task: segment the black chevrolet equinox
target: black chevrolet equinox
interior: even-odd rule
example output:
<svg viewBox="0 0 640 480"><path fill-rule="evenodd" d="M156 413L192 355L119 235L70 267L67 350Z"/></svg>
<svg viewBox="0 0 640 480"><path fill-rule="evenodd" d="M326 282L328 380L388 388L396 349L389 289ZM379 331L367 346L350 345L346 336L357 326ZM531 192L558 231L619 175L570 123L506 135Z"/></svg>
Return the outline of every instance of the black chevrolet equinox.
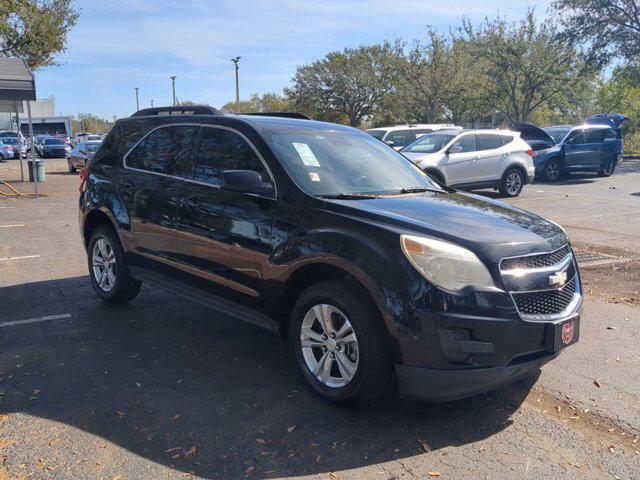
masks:
<svg viewBox="0 0 640 480"><path fill-rule="evenodd" d="M443 401L474 395L532 374L578 339L582 289L574 253L562 228L533 214L493 200L453 190L432 180L403 156L367 134L353 128L307 119L298 114L223 115L208 107L169 107L142 110L117 122L81 175L80 227L86 248L91 281L97 294L106 302L121 303L135 299L143 283L170 291L274 331L290 343L292 356L310 387L324 399L352 405L367 402L390 388L409 398Z"/></svg>

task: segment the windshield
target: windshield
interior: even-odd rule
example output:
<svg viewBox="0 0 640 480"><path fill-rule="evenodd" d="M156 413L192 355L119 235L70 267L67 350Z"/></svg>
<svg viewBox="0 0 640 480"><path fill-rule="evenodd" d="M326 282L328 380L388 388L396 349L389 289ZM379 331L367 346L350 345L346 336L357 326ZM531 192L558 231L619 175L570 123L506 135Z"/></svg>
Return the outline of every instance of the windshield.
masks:
<svg viewBox="0 0 640 480"><path fill-rule="evenodd" d="M44 141L44 145L65 145L64 141L60 139L56 138L53 138L49 139L45 139Z"/></svg>
<svg viewBox="0 0 640 480"><path fill-rule="evenodd" d="M4 144L19 145L20 143L20 142L18 138L2 138L2 142L6 143Z"/></svg>
<svg viewBox="0 0 640 480"><path fill-rule="evenodd" d="M433 133L427 134L420 137L414 142L405 147L402 151L404 153L434 153L439 151L452 140L457 136L453 134Z"/></svg>
<svg viewBox="0 0 640 480"><path fill-rule="evenodd" d="M90 143L86 145L87 151L91 152L95 152L98 148L100 144L96 143Z"/></svg>
<svg viewBox="0 0 640 480"><path fill-rule="evenodd" d="M386 132L383 130L378 130L372 129L370 130L366 130L366 132L375 138L379 140L382 140Z"/></svg>
<svg viewBox="0 0 640 480"><path fill-rule="evenodd" d="M320 129L313 126L294 126L289 125L271 125L262 133L265 139L297 185L309 194L318 196L347 194L382 194L417 188L442 190L439 186L418 168L414 166L404 157L369 135L363 132L347 129Z"/></svg>
<svg viewBox="0 0 640 480"><path fill-rule="evenodd" d="M6 131L0 133L0 138L8 138L13 137L17 138L18 137L18 133L16 132Z"/></svg>
<svg viewBox="0 0 640 480"><path fill-rule="evenodd" d="M545 128L544 131L552 137L555 143L559 143L567 134L571 129L569 128Z"/></svg>

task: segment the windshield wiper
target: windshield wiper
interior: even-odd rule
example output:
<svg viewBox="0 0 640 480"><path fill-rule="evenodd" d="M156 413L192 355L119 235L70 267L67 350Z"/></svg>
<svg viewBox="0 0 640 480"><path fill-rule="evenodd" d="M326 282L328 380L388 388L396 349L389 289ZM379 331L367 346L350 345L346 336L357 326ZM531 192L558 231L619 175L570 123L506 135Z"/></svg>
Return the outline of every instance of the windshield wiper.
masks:
<svg viewBox="0 0 640 480"><path fill-rule="evenodd" d="M337 194L319 195L320 198L331 199L367 199L378 198L378 195L369 194L363 193L339 193Z"/></svg>
<svg viewBox="0 0 640 480"><path fill-rule="evenodd" d="M414 187L412 188L404 188L398 191L390 192L384 195L397 195L415 193L427 192L442 193L446 193L446 191L441 189L433 188Z"/></svg>

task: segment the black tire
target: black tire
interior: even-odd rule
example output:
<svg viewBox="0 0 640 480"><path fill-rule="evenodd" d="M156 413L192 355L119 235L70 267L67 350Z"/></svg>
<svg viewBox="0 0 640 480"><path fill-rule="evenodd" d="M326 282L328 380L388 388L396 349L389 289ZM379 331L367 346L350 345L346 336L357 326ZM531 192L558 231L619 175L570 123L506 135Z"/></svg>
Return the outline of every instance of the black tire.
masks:
<svg viewBox="0 0 640 480"><path fill-rule="evenodd" d="M424 172L442 185L447 185L443 176L440 172L432 170L428 170Z"/></svg>
<svg viewBox="0 0 640 480"><path fill-rule="evenodd" d="M504 173L500 182L499 190L502 196L511 197L515 197L520 194L526 182L525 177L521 170L519 168L511 167Z"/></svg>
<svg viewBox="0 0 640 480"><path fill-rule="evenodd" d="M617 163L615 160L611 160L601 167L602 168L598 171L598 175L601 177L607 177L611 176L614 172Z"/></svg>
<svg viewBox="0 0 640 480"><path fill-rule="evenodd" d="M562 173L561 167L557 159L550 159L547 163L545 167L545 177L548 181L553 182L559 181L562 177L563 171Z"/></svg>
<svg viewBox="0 0 640 480"><path fill-rule="evenodd" d="M139 294L141 287L141 282L131 277L124 258L124 252L117 236L112 226L104 225L97 228L91 235L87 251L87 255L89 274L93 288L101 299L107 303L116 304L121 304L126 303L132 300ZM109 289L101 287L99 279L96 278L93 265L93 254L96 243L101 240L105 240L113 252L115 263L115 280Z"/></svg>
<svg viewBox="0 0 640 480"><path fill-rule="evenodd" d="M292 354L302 375L314 392L326 400L345 405L356 406L371 402L387 390L393 377L393 364L389 344L389 335L372 300L349 280L331 280L318 283L310 287L301 294L295 303L289 327L289 335ZM357 359L355 372L349 382L342 386L329 386L319 380L310 369L304 357L301 338L301 331L305 316L316 306L324 304L335 307L346 316L357 339ZM339 362L335 359L332 364L338 371Z"/></svg>
<svg viewBox="0 0 640 480"><path fill-rule="evenodd" d="M74 173L76 172L76 168L75 167L68 158L68 169L69 173Z"/></svg>

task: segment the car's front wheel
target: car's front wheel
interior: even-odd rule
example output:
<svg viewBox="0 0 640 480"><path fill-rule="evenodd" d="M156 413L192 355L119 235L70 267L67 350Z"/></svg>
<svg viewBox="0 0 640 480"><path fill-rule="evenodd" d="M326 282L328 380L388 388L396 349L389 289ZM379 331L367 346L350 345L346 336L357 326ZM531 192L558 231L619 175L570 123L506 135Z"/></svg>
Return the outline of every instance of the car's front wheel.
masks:
<svg viewBox="0 0 640 480"><path fill-rule="evenodd" d="M518 196L521 192L524 186L525 182L524 176L521 170L517 168L511 168L506 171L502 178L499 189L501 194L508 197L513 197Z"/></svg>
<svg viewBox="0 0 640 480"><path fill-rule="evenodd" d="M324 399L343 404L358 405L372 401L388 387L392 372L392 365L388 342L388 334L381 322L372 301L348 280L322 281L301 294L294 306L289 330L292 353L303 376L314 391Z"/></svg>
<svg viewBox="0 0 640 480"><path fill-rule="evenodd" d="M545 176L547 180L553 182L558 181L561 177L562 173L559 162L555 159L552 159L547 162L545 169Z"/></svg>
<svg viewBox="0 0 640 480"><path fill-rule="evenodd" d="M113 229L106 225L97 228L91 236L88 247L88 264L92 286L96 292L105 302L118 304L129 302L137 296L141 288L141 283L130 276L124 257L124 252L117 236Z"/></svg>

